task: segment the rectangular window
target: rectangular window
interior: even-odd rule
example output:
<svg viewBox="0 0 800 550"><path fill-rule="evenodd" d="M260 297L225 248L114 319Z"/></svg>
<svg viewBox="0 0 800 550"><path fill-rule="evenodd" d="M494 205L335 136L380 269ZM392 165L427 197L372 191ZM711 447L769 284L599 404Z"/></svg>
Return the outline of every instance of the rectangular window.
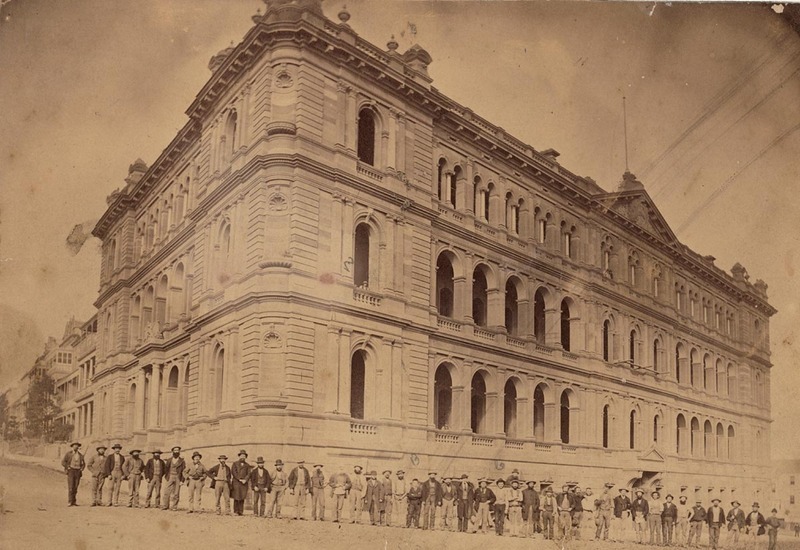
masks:
<svg viewBox="0 0 800 550"><path fill-rule="evenodd" d="M795 476L790 476L790 485L795 485Z"/></svg>
<svg viewBox="0 0 800 550"><path fill-rule="evenodd" d="M546 220L540 219L538 222L538 242L541 244L545 242L546 238Z"/></svg>
<svg viewBox="0 0 800 550"><path fill-rule="evenodd" d="M794 505L795 503L795 497L794 495L790 495L790 499L789 500L791 505Z"/></svg>

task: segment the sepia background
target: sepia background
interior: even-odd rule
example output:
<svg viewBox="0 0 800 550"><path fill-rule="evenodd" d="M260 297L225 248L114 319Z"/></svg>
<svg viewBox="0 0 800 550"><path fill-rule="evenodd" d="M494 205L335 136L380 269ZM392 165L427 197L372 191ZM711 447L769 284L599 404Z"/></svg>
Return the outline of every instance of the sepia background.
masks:
<svg viewBox="0 0 800 550"><path fill-rule="evenodd" d="M394 35L403 50L418 42L434 57L430 69L436 88L537 149L557 148L561 163L577 174L591 177L607 190L615 189L625 168L622 97L626 95L630 170L640 179L681 242L701 254L714 254L717 266L727 270L737 261L769 284L769 300L780 312L771 320L773 458L800 457L792 442L800 438L797 361L798 298L800 191L800 37L785 18L767 5L697 5L504 2L349 2L347 7L361 36L381 46ZM4 0L0 17L0 390L29 368L48 335L59 336L68 318L88 319L98 290L99 242L90 237L78 251L65 243L76 223L87 233L106 208L105 197L123 184L128 165L139 156L150 164L186 121L184 112L208 77L208 58L245 34L260 1L91 1ZM323 2L326 15L334 19L341 2Z"/></svg>

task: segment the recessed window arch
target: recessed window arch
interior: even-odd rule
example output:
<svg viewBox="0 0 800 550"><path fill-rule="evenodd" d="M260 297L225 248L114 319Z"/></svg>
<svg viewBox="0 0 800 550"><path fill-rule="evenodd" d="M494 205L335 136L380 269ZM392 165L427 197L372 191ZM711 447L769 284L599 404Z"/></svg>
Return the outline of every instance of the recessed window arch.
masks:
<svg viewBox="0 0 800 550"><path fill-rule="evenodd" d="M612 324L610 319L606 319L603 321L602 332L602 352L603 360L607 362L612 361Z"/></svg>
<svg viewBox="0 0 800 550"><path fill-rule="evenodd" d="M707 420L704 423L704 441L703 445L704 457L709 458L713 457L713 452L715 447L713 439L714 436L711 421Z"/></svg>
<svg viewBox="0 0 800 550"><path fill-rule="evenodd" d="M631 365L635 365L639 359L638 354L638 336L636 328L635 328L630 331L629 336L629 360Z"/></svg>
<svg viewBox="0 0 800 550"><path fill-rule="evenodd" d="M357 155L359 161L368 165L375 166L376 139L377 134L375 113L371 107L363 107L359 110L357 123L358 131Z"/></svg>
<svg viewBox="0 0 800 550"><path fill-rule="evenodd" d="M628 258L628 272L629 283L632 287L637 288L639 282L638 279L639 279L638 275L640 267L639 255L636 251L632 251Z"/></svg>
<svg viewBox="0 0 800 550"><path fill-rule="evenodd" d="M632 409L629 414L629 449L636 449L637 443L637 434L638 418L636 409Z"/></svg>
<svg viewBox="0 0 800 550"><path fill-rule="evenodd" d="M724 458L728 458L723 455L726 451L724 445L724 440L725 434L724 429L722 423L718 422L716 426L715 451L714 456L719 459Z"/></svg>
<svg viewBox="0 0 800 550"><path fill-rule="evenodd" d="M534 390L533 399L533 434L535 439L542 441L545 437L545 426L545 391L548 387L543 383L538 383Z"/></svg>
<svg viewBox="0 0 800 550"><path fill-rule="evenodd" d="M728 459L732 461L737 458L735 451L736 450L735 443L735 430L733 426L729 424L727 431L727 441L726 439L727 447L727 455Z"/></svg>
<svg viewBox="0 0 800 550"><path fill-rule="evenodd" d="M663 368L662 364L663 360L662 357L663 351L660 337L656 337L653 342L653 370L657 373L661 372Z"/></svg>
<svg viewBox="0 0 800 550"><path fill-rule="evenodd" d="M471 429L473 433L478 434L485 433L486 427L486 382L484 374L479 371L473 375L471 383Z"/></svg>
<svg viewBox="0 0 800 550"><path fill-rule="evenodd" d="M436 306L439 315L446 317L454 317L454 268L453 270L454 258L452 252L446 251L439 254L436 267Z"/></svg>
<svg viewBox="0 0 800 550"><path fill-rule="evenodd" d="M736 369L734 364L728 363L726 371L727 375L726 376L726 392L729 397L736 397L737 394L736 389Z"/></svg>
<svg viewBox="0 0 800 550"><path fill-rule="evenodd" d="M569 444L572 438L572 421L571 417L574 413L574 409L577 405L575 396L573 391L569 389L566 389L562 391L560 398L560 439L562 443Z"/></svg>
<svg viewBox="0 0 800 550"><path fill-rule="evenodd" d="M608 449L610 442L610 404L604 404L602 411L602 447Z"/></svg>
<svg viewBox="0 0 800 550"><path fill-rule="evenodd" d="M504 432L508 438L513 438L517 437L517 385L521 383L515 378L509 378L505 383L503 395Z"/></svg>
<svg viewBox="0 0 800 550"><path fill-rule="evenodd" d="M366 352L363 350L357 350L352 354L351 361L350 384L350 416L355 419L365 419L365 413L366 374Z"/></svg>
<svg viewBox="0 0 800 550"><path fill-rule="evenodd" d="M231 109L226 118L223 135L220 138L219 148L220 154L219 158L221 164L229 162L238 146L236 142L237 138L238 115L236 109Z"/></svg>
<svg viewBox="0 0 800 550"><path fill-rule="evenodd" d="M485 222L489 223L491 220L491 199L495 192L495 188L494 184L490 182L488 185L483 197L483 218Z"/></svg>
<svg viewBox="0 0 800 550"><path fill-rule="evenodd" d="M449 429L451 426L452 402L452 386L451 365L447 364L440 364L436 371L434 381L434 410L435 424L437 429Z"/></svg>
<svg viewBox="0 0 800 550"><path fill-rule="evenodd" d="M561 347L566 351L571 351L571 308L574 308L574 304L568 297L561 300L560 311L561 339Z"/></svg>
<svg viewBox="0 0 800 550"><path fill-rule="evenodd" d="M522 282L516 277L509 277L505 286L505 327L509 335L519 335L519 291L522 287Z"/></svg>
<svg viewBox="0 0 800 550"><path fill-rule="evenodd" d="M488 321L487 315L488 313L488 284L487 275L489 268L484 264L480 264L475 267L472 274L473 280L472 303L472 315L474 323L479 326L486 326Z"/></svg>
<svg viewBox="0 0 800 550"><path fill-rule="evenodd" d="M653 425L652 429L653 439L653 445L657 445L659 441L660 421L660 414L655 414L653 418Z"/></svg>
<svg viewBox="0 0 800 550"><path fill-rule="evenodd" d="M437 164L437 197L439 201L443 202L445 197L447 182L446 180L447 176L447 162L445 158L440 158Z"/></svg>
<svg viewBox="0 0 800 550"><path fill-rule="evenodd" d="M701 449L702 443L700 440L701 436L699 420L694 416L691 421L691 456L697 456Z"/></svg>
<svg viewBox="0 0 800 550"><path fill-rule="evenodd" d="M600 248L601 254L601 265L604 276L610 279L614 279L614 245L611 236L605 236L601 242Z"/></svg>
<svg viewBox="0 0 800 550"><path fill-rule="evenodd" d="M712 360L710 354L706 353L703 357L703 390L709 390L713 389L715 382L715 378L714 365Z"/></svg>
<svg viewBox="0 0 800 550"><path fill-rule="evenodd" d="M128 397L126 405L126 429L127 433L132 433L136 429L135 422L136 398L136 384L132 383L129 388Z"/></svg>
<svg viewBox="0 0 800 550"><path fill-rule="evenodd" d="M561 226L562 230L562 252L565 257L573 259L577 258L575 243L576 227L565 222L562 222Z"/></svg>
<svg viewBox="0 0 800 550"><path fill-rule="evenodd" d="M683 414L678 414L676 420L676 452L679 456L685 454L686 450L684 446L683 442L686 436L686 431L687 427L686 420Z"/></svg>
<svg viewBox="0 0 800 550"><path fill-rule="evenodd" d="M534 336L537 342L544 345L546 338L546 302L547 290L541 287L536 290L534 297Z"/></svg>
<svg viewBox="0 0 800 550"><path fill-rule="evenodd" d="M473 201L472 206L472 212L477 216L481 215L481 210L478 208L483 206L483 191L481 187L481 180L480 176L475 175L473 179L473 190L472 197Z"/></svg>
<svg viewBox="0 0 800 550"><path fill-rule="evenodd" d="M368 223L357 223L355 230L353 267L354 285L361 288L368 288L370 285L370 274L371 268L370 264L372 229Z"/></svg>
<svg viewBox="0 0 800 550"><path fill-rule="evenodd" d="M457 205L458 187L458 183L462 177L462 170L460 166L456 164L451 175L449 184L448 201L451 207L455 209Z"/></svg>
<svg viewBox="0 0 800 550"><path fill-rule="evenodd" d="M224 395L226 390L225 359L225 350L223 346L218 346L215 351L214 356L214 371L215 389L214 412L217 416L222 409L224 404Z"/></svg>

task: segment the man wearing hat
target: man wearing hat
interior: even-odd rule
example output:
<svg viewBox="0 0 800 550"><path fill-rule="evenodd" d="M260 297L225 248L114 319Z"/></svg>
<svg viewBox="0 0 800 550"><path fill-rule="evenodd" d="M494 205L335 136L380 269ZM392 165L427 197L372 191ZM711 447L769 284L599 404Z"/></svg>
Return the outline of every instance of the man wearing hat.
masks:
<svg viewBox="0 0 800 550"><path fill-rule="evenodd" d="M719 506L721 501L719 498L712 499L712 506L707 509L706 518L709 528L709 543L712 549L713 550L717 550L721 526L725 524L725 519L726 517L723 509Z"/></svg>
<svg viewBox="0 0 800 550"><path fill-rule="evenodd" d="M121 454L122 445L116 442L112 447L113 453L106 457L103 473L104 477L109 477L111 481L109 492L109 497L108 506L117 506L119 499L119 493L122 481L124 476L123 467L125 459Z"/></svg>
<svg viewBox="0 0 800 550"><path fill-rule="evenodd" d="M702 526L706 519L706 510L702 505L702 501L697 498L695 506L691 508L689 535L687 541L687 546L691 546L693 537L695 539L695 543L699 544L700 539L702 532Z"/></svg>
<svg viewBox="0 0 800 550"><path fill-rule="evenodd" d="M380 524L386 526L391 526L391 522L393 509L394 493L394 484L391 478L392 471L387 469L383 471L383 477L380 481L383 487L383 495L384 501L380 516Z"/></svg>
<svg viewBox="0 0 800 550"><path fill-rule="evenodd" d="M416 529L420 528L419 522L421 507L423 491L418 479L414 478L412 481L408 491L408 504L406 525L407 529L412 527Z"/></svg>
<svg viewBox="0 0 800 550"><path fill-rule="evenodd" d="M485 534L489 527L489 518L490 508L496 503L496 497L493 491L488 488L489 479L482 478L478 480L479 486L474 495L474 508L477 513L476 525L476 529Z"/></svg>
<svg viewBox="0 0 800 550"><path fill-rule="evenodd" d="M776 550L778 531L781 525L780 519L777 516L778 510L774 507L771 511L771 515L765 520L765 526L767 527L768 541L768 550Z"/></svg>
<svg viewBox="0 0 800 550"><path fill-rule="evenodd" d="M510 486L507 490L508 512L510 527L510 536L515 537L520 537L522 513L522 503L523 497L519 479L512 478Z"/></svg>
<svg viewBox="0 0 800 550"><path fill-rule="evenodd" d="M688 499L686 495L680 495L679 501L676 505L677 512L677 516L675 538L676 544L683 546L687 542L689 530L689 520L692 513L692 509L687 502Z"/></svg>
<svg viewBox="0 0 800 550"><path fill-rule="evenodd" d="M469 480L469 476L466 473L461 475L460 479L456 484L455 500L456 504L456 509L458 521L458 531L463 532L467 532L471 516L474 514L473 502L475 489L473 485Z"/></svg>
<svg viewBox="0 0 800 550"><path fill-rule="evenodd" d="M727 527L729 532L728 539L728 547L733 543L734 545L738 544L739 537L739 533L744 530L745 524L745 515L743 511L740 507L740 502L734 499L731 503L732 508L728 512L726 517L727 523Z"/></svg>
<svg viewBox="0 0 800 550"><path fill-rule="evenodd" d="M247 497L249 479L252 468L250 464L246 462L247 454L246 450L240 450L237 461L231 466L232 479L231 492L231 497L233 500L233 508L234 514L239 516L243 515L244 507L244 502Z"/></svg>
<svg viewBox="0 0 800 550"><path fill-rule="evenodd" d="M571 488L572 502L571 520L572 522L572 538L579 541L581 538L581 528L583 519L584 509L583 501L586 497L586 493L583 492L577 484Z"/></svg>
<svg viewBox="0 0 800 550"><path fill-rule="evenodd" d="M558 513L557 536L558 540L570 540L572 531L572 517L573 497L570 491L570 485L564 484L560 493L556 497L556 505Z"/></svg>
<svg viewBox="0 0 800 550"><path fill-rule="evenodd" d="M643 498L644 490L638 487L635 491L635 497L631 504L631 515L635 530L637 541L640 544L644 543L644 536L647 523L647 518L649 514L649 503Z"/></svg>
<svg viewBox="0 0 800 550"><path fill-rule="evenodd" d="M613 487L613 483L608 482L604 485L603 492L595 499L594 503L597 513L595 520L596 529L595 534L595 540L600 540L602 535L602 540L607 540L612 519L614 515L614 501L609 492Z"/></svg>
<svg viewBox="0 0 800 550"><path fill-rule="evenodd" d="M256 460L256 467L250 473L249 478L250 486L253 491L253 512L256 517L264 517L266 508L266 499L271 490L271 479L269 473L264 466L265 462L264 458L260 456Z"/></svg>
<svg viewBox="0 0 800 550"><path fill-rule="evenodd" d="M455 531L457 526L455 521L456 511L456 504L455 497L456 489L454 484L452 478L448 476L443 478L442 489L442 504L441 511L442 529L448 531Z"/></svg>
<svg viewBox="0 0 800 550"><path fill-rule="evenodd" d="M557 507L553 489L552 486L548 486L542 499L541 504L541 510L542 528L545 540L554 540L554 528L557 515Z"/></svg>
<svg viewBox="0 0 800 550"><path fill-rule="evenodd" d="M496 487L494 491L495 497L496 497L493 510L494 514L494 522L495 532L497 536L502 536L504 533L506 510L507 512L508 504L509 492L507 487L503 478L500 478L495 481Z"/></svg>
<svg viewBox="0 0 800 550"><path fill-rule="evenodd" d="M429 471L429 478L422 486L422 499L423 529L435 529L436 508L442 506L442 486L436 478L437 473L434 471Z"/></svg>
<svg viewBox="0 0 800 550"><path fill-rule="evenodd" d="M399 518L399 524L402 526L407 520L407 503L408 483L405 479L405 472L401 469L396 472L396 478L393 484L393 500L392 507L395 518Z"/></svg>
<svg viewBox="0 0 800 550"><path fill-rule="evenodd" d="M383 485L377 479L377 472L373 470L367 474L366 479L367 479L365 495L365 505L369 513L370 521L372 525L378 525L380 521L380 517L384 504Z"/></svg>
<svg viewBox="0 0 800 550"><path fill-rule="evenodd" d="M620 541L624 539L629 527L632 501L628 495L628 489L624 487L619 489L619 495L614 498L614 516L617 520L616 525L612 523L609 528L612 534L612 540L616 541Z"/></svg>
<svg viewBox="0 0 800 550"><path fill-rule="evenodd" d="M96 454L89 459L87 463L87 468L91 475L91 484L92 502L91 506L95 506L102 505L102 490L104 482L103 470L104 466L106 446L101 445L96 448Z"/></svg>
<svg viewBox="0 0 800 550"><path fill-rule="evenodd" d="M526 488L522 490L522 507L521 509L522 517L525 527L523 536L528 537L533 537L536 533L536 527L539 523L540 507L540 500L539 495L535 489L535 480L528 480L526 483Z"/></svg>
<svg viewBox="0 0 800 550"><path fill-rule="evenodd" d="M145 466L144 462L139 456L141 451L138 448L130 451L130 459L126 460L123 468L124 474L124 479L127 479L129 484L129 498L128 507L139 507L139 489Z"/></svg>
<svg viewBox="0 0 800 550"><path fill-rule="evenodd" d="M647 523L650 534L649 539L649 543L652 545L662 545L662 523L661 512L663 508L663 505L660 501L660 494L658 490L651 491L651 499L648 505L649 512L647 516Z"/></svg>
<svg viewBox="0 0 800 550"><path fill-rule="evenodd" d="M288 485L290 494L295 496L295 520L300 519L304 520L306 502L311 486L311 475L304 465L304 460L299 460L295 468L290 472Z"/></svg>
<svg viewBox="0 0 800 550"><path fill-rule="evenodd" d="M346 472L340 472L332 475L329 481L329 485L331 488L331 492L335 502L335 509L333 522L338 523L343 520L342 513L347 496L347 495L351 488L351 482L350 478Z"/></svg>
<svg viewBox="0 0 800 550"><path fill-rule="evenodd" d="M165 463L165 474L166 486L163 498L164 502L162 510L170 509L173 511L177 511L180 493L180 487L184 480L185 460L180 456L181 446L175 446L171 449L172 455Z"/></svg>
<svg viewBox="0 0 800 550"><path fill-rule="evenodd" d="M230 514L230 487L232 479L232 474L231 469L226 463L228 457L223 454L218 457L219 463L208 470L208 476L211 480L211 486L215 491L215 504L217 516L221 514L221 500L224 505L225 515Z"/></svg>
<svg viewBox="0 0 800 550"><path fill-rule="evenodd" d="M757 544L757 536L764 534L765 530L764 524L766 523L764 516L759 511L760 507L758 502L754 502L752 506L752 511L747 516L745 522L746 532L750 540L751 547L755 548Z"/></svg>
<svg viewBox="0 0 800 550"><path fill-rule="evenodd" d="M77 506L76 500L77 492L82 474L82 472L86 465L83 454L79 450L82 444L74 441L71 445L71 450L66 453L63 458L61 463L67 476L68 486L68 506Z"/></svg>
<svg viewBox="0 0 800 550"><path fill-rule="evenodd" d="M281 459L277 459L273 470L269 472L272 485L271 495L267 510L267 518L281 518L281 507L283 500L284 493L288 484L288 475L284 468L284 464Z"/></svg>
<svg viewBox="0 0 800 550"><path fill-rule="evenodd" d="M350 523L360 523L363 513L364 502L363 493L366 486L366 479L362 472L363 468L359 465L354 465L354 473L350 476L351 482L351 487L349 491L350 507Z"/></svg>
<svg viewBox="0 0 800 550"><path fill-rule="evenodd" d="M202 510L201 500L202 492L204 486L205 478L209 475L205 467L201 462L202 456L197 450L192 455L192 463L187 468L185 472L189 494L189 508L188 513L193 513L195 510L195 502L198 512Z"/></svg>
<svg viewBox="0 0 800 550"><path fill-rule="evenodd" d="M663 544L667 546L671 546L673 542L673 537L674 527L677 521L677 508L673 501L673 495L669 494L665 497L665 501L661 514L662 532Z"/></svg>
<svg viewBox="0 0 800 550"><path fill-rule="evenodd" d="M162 480L166 471L166 463L160 458L161 454L161 450L154 450L152 453L153 456L147 462L145 466L145 478L148 483L147 495L144 508L150 508L151 496L155 494L155 507L160 508L160 500Z"/></svg>
<svg viewBox="0 0 800 550"><path fill-rule="evenodd" d="M325 476L322 470L323 464L314 464L314 471L311 476L311 492L312 514L312 521L317 520L324 521L325 507L325 491L326 481Z"/></svg>
<svg viewBox="0 0 800 550"><path fill-rule="evenodd" d="M520 485L522 485L522 481L520 477L520 473L519 469L515 468L514 468L509 476L505 480L507 488L511 487L511 482L516 479L520 482Z"/></svg>

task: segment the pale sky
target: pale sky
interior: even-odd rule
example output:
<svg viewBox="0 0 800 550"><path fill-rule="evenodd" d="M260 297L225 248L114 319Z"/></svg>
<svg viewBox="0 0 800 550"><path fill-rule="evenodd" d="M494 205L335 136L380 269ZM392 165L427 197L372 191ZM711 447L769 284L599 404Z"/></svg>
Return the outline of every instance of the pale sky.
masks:
<svg viewBox="0 0 800 550"><path fill-rule="evenodd" d="M630 169L639 177L679 239L699 253L715 255L717 266L727 270L737 261L768 283L770 302L780 311L771 322L772 361L773 456L800 456L800 452L778 442L800 440L797 367L800 288L797 284L800 202L794 195L800 190L800 38L766 5L710 5L572 2L376 2L347 0L351 28L382 48L394 33L403 51L416 41L434 57L429 71L438 89L537 149L556 148L565 167L578 174L591 177L608 190L615 188L625 167L621 97L627 96ZM69 2L10 0L0 11L0 329L11 335L23 315L45 335L60 336L71 315L84 319L92 315L99 281L99 242L92 238L76 257L63 244L73 225L100 217L108 194L122 185L129 164L140 156L150 165L187 119L184 112L210 75L207 65L211 55L243 37L260 2L253 0L74 0ZM30 366L31 358L0 343L0 391L10 375ZM325 2L324 11L334 22L343 2Z"/></svg>

